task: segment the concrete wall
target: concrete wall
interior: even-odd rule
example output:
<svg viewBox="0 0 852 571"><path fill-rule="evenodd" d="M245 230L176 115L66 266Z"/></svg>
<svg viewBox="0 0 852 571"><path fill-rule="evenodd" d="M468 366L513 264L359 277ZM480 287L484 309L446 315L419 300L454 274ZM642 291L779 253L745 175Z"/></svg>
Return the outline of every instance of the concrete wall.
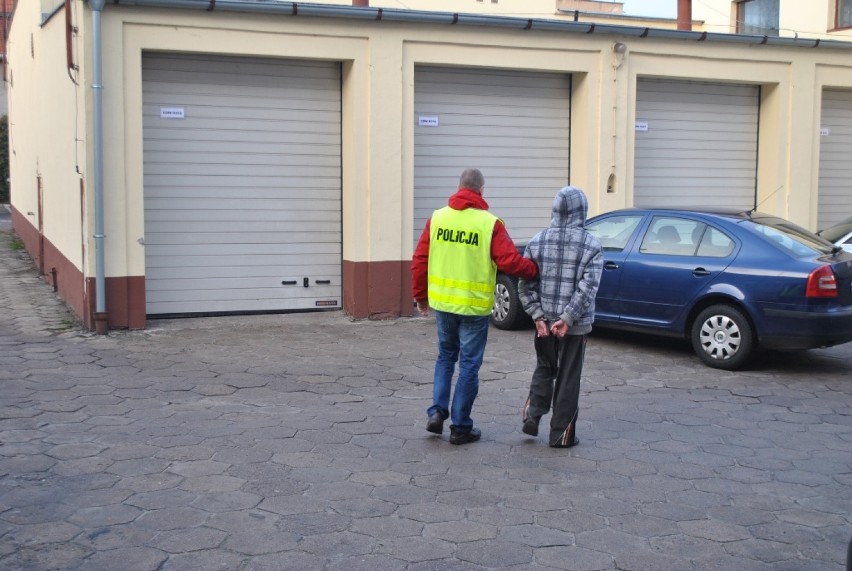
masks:
<svg viewBox="0 0 852 571"><path fill-rule="evenodd" d="M571 163L572 183L588 191L591 214L631 205L636 84L639 77L653 77L749 83L762 86L758 188L760 208L815 229L820 105L823 86L852 89L852 51L658 39L591 33L571 33L442 24L422 24L338 19L137 8L108 4L103 12L104 76L106 272L118 289L138 288L145 272L143 203L142 100L141 57L146 49L329 60L343 62L343 242L345 309L357 317L405 313L408 305L407 269L412 252L414 67L419 64L485 67L562 72L573 76ZM45 197L44 236L87 280L95 276L91 190L85 192L85 228L80 223L80 180L91 189L91 90L85 79L76 87L65 71L64 37L61 22L50 22L44 28L16 26L9 59L15 79L9 92L13 119L13 204L19 219L37 230L38 195L35 181L41 175ZM144 300L136 298L109 312L136 315L134 324L144 323ZM80 74L83 78L92 55L86 46ZM83 9L79 27L85 33L91 14ZM627 44L623 56L612 52L615 41ZM614 194L605 192L611 174L617 182ZM36 14L23 4L22 14L34 23ZM36 58L29 56L29 33L33 34Z"/></svg>

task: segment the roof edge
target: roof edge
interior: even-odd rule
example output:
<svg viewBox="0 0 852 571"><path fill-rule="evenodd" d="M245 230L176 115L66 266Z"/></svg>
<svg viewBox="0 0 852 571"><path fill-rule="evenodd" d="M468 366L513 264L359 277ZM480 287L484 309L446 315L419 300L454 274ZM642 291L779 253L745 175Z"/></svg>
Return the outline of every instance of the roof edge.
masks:
<svg viewBox="0 0 852 571"><path fill-rule="evenodd" d="M274 14L285 16L305 16L368 20L506 28L533 31L559 31L584 34L599 33L641 38L652 38L688 41L830 49L852 50L852 42L833 40L713 33L635 26L514 17L445 12L306 3L271 0L106 0L112 5L203 10L208 11L239 12Z"/></svg>

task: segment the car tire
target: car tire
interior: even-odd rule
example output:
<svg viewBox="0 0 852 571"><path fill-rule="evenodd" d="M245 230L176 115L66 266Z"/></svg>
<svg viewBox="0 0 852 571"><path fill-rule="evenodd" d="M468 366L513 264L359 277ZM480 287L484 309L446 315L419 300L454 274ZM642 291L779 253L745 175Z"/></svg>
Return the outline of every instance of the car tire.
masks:
<svg viewBox="0 0 852 571"><path fill-rule="evenodd" d="M751 355L754 347L754 335L752 327L747 317L739 310L729 305L720 304L708 307L699 314L693 323L691 329L691 340L694 351L705 364L712 368L728 370L735 370L741 367Z"/></svg>
<svg viewBox="0 0 852 571"><path fill-rule="evenodd" d="M522 324L525 314L522 308L518 295L516 282L506 275L502 274L498 274L494 292L494 303L492 307L491 322L494 326L500 329L507 330L516 329Z"/></svg>

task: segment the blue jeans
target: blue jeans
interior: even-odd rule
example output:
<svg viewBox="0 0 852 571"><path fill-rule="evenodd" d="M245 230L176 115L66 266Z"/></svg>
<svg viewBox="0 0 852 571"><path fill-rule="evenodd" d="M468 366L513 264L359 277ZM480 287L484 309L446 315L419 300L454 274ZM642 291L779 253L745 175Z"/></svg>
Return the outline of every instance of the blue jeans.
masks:
<svg viewBox="0 0 852 571"><path fill-rule="evenodd" d="M433 310L436 316L438 339L438 354L435 366L433 390L433 405L426 411L430 416L439 411L444 419L451 417L451 428L459 432L468 432L474 426L470 415L474 401L478 393L479 383L478 373L482 363L489 329L490 316L469 316ZM456 362L459 362L459 372L452 398L452 408L450 413L450 394Z"/></svg>

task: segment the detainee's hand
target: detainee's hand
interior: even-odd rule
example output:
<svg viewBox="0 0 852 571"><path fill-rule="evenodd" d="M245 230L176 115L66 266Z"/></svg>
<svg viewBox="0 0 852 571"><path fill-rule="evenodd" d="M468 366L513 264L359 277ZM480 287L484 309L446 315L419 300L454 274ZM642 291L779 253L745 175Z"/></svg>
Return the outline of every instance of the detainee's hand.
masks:
<svg viewBox="0 0 852 571"><path fill-rule="evenodd" d="M543 320L536 320L535 323L538 338L539 337L547 337L550 333L548 327L547 322Z"/></svg>
<svg viewBox="0 0 852 571"><path fill-rule="evenodd" d="M559 319L553 324L551 328L551 332L559 338L564 337L567 333L569 328L567 324L563 320Z"/></svg>
<svg viewBox="0 0 852 571"><path fill-rule="evenodd" d="M424 300L420 301L416 301L418 311L423 317L428 316L429 312L429 308L428 301Z"/></svg>

